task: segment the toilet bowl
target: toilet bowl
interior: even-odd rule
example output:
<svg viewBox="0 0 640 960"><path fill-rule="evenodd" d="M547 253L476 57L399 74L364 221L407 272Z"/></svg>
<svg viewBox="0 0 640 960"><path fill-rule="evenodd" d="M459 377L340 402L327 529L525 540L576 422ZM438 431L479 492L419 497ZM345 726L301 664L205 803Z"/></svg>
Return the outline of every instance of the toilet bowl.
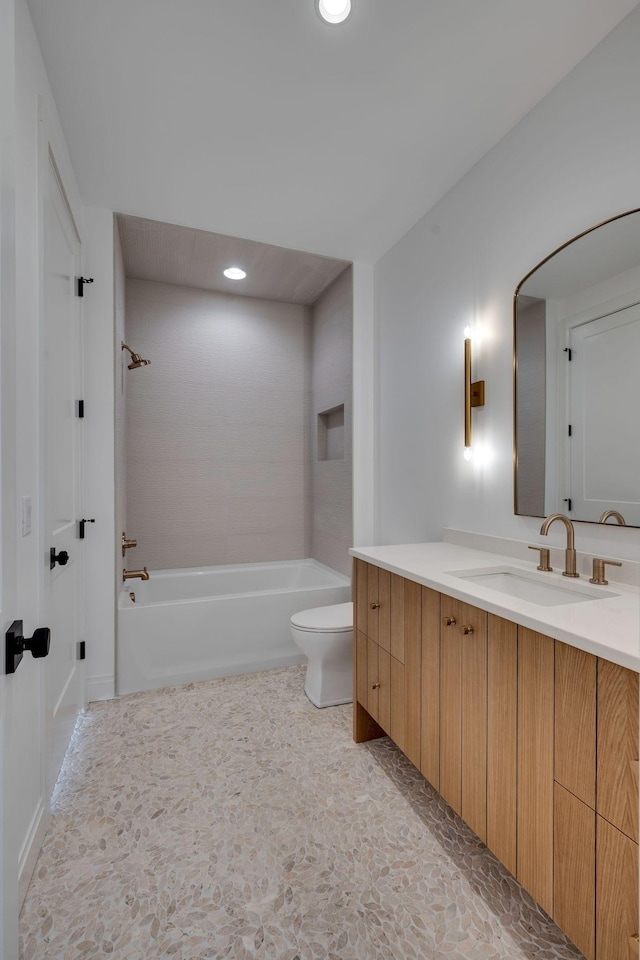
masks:
<svg viewBox="0 0 640 960"><path fill-rule="evenodd" d="M294 643L309 658L304 689L307 696L314 705L319 708L352 702L353 696L353 603L349 602L301 611L291 617L291 630Z"/></svg>

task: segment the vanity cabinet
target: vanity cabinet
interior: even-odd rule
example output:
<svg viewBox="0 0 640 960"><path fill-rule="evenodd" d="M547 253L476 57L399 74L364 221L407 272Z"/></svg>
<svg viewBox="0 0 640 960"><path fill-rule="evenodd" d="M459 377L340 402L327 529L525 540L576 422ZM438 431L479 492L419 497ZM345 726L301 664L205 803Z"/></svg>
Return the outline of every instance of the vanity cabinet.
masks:
<svg viewBox="0 0 640 960"><path fill-rule="evenodd" d="M588 960L631 960L638 955L638 674L358 559L355 563L354 738L357 742L388 734L447 801L572 940Z"/></svg>

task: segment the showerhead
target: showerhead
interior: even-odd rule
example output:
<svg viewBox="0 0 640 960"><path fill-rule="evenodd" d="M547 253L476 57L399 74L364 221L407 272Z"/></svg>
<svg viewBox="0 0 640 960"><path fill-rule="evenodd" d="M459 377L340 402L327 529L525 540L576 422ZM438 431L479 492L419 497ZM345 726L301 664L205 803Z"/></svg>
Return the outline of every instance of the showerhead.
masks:
<svg viewBox="0 0 640 960"><path fill-rule="evenodd" d="M130 353L132 362L128 365L128 369L133 370L150 364L151 360L144 359L138 354L133 352L130 347L123 342L121 342L121 349L126 350Z"/></svg>

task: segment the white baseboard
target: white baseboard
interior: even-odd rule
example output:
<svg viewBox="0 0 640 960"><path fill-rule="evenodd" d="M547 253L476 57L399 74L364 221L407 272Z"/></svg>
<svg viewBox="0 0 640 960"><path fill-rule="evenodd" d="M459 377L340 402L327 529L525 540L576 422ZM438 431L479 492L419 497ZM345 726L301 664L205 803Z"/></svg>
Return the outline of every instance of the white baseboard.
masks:
<svg viewBox="0 0 640 960"><path fill-rule="evenodd" d="M47 828L49 816L48 809L40 798L19 854L18 867L18 877L19 909L22 907Z"/></svg>
<svg viewBox="0 0 640 960"><path fill-rule="evenodd" d="M115 698L115 677L112 675L102 675L87 678L87 702L101 701Z"/></svg>

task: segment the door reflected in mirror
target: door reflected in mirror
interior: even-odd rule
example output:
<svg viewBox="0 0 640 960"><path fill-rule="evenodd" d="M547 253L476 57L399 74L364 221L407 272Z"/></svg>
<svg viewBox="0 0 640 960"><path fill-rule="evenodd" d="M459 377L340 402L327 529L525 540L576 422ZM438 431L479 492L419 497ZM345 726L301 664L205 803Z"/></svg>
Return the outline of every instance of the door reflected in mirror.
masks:
<svg viewBox="0 0 640 960"><path fill-rule="evenodd" d="M514 295L514 342L515 514L539 517L562 511L574 520L597 522L607 510L617 511L629 526L640 526L640 416L637 387L640 367L640 210L636 209L615 217L587 231L550 254L519 283Z"/></svg>

